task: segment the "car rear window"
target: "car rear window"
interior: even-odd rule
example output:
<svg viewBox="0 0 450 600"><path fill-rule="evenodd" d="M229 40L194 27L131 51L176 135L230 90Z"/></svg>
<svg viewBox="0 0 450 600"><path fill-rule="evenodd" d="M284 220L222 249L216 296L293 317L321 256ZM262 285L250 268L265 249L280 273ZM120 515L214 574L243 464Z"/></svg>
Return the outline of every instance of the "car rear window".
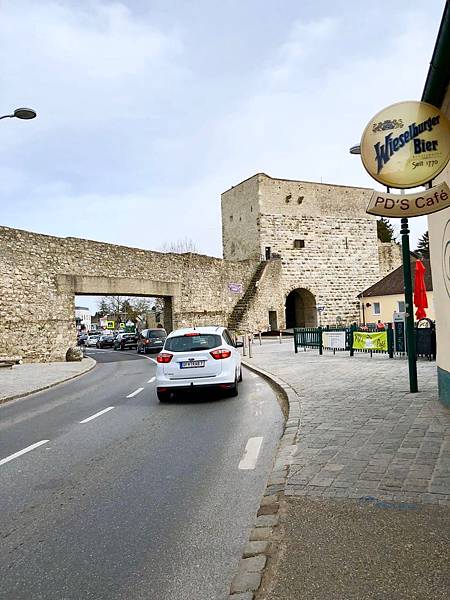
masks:
<svg viewBox="0 0 450 600"><path fill-rule="evenodd" d="M184 335L182 336L175 336L167 339L165 345L165 350L173 352L191 352L211 349L221 345L222 341L220 335L210 334L199 334L201 335L189 336Z"/></svg>
<svg viewBox="0 0 450 600"><path fill-rule="evenodd" d="M165 330L163 329L158 329L156 330L149 330L147 337L150 338L157 338L166 337L167 335Z"/></svg>

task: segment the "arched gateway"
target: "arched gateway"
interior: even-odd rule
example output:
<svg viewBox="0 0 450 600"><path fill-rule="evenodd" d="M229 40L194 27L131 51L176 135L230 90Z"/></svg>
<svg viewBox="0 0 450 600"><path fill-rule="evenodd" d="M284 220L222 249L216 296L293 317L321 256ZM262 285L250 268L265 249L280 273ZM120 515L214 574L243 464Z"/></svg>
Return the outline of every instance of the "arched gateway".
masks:
<svg viewBox="0 0 450 600"><path fill-rule="evenodd" d="M317 318L316 303L314 295L309 290L302 288L298 288L291 291L287 296L285 305L286 309L286 328L301 327L313 327L317 326Z"/></svg>
<svg viewBox="0 0 450 600"><path fill-rule="evenodd" d="M76 342L75 295L114 295L164 298L164 324L168 330L179 327L197 325L225 324L239 296L229 290L237 282L245 291L260 264L258 260L234 262L190 253L180 254L163 253L74 238L59 238L0 226L0 357L19 357L26 361L47 361L64 360L67 349Z"/></svg>

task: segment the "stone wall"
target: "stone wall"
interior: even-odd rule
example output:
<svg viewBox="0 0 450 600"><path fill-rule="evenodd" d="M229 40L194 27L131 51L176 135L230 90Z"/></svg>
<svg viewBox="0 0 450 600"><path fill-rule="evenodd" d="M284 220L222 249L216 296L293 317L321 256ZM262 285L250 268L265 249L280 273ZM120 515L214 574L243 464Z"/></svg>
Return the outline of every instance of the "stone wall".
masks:
<svg viewBox="0 0 450 600"><path fill-rule="evenodd" d="M228 260L243 260L251 258L259 259L261 255L259 240L259 207L258 196L259 176L253 176L228 190L222 194L222 230L223 252L224 258Z"/></svg>
<svg viewBox="0 0 450 600"><path fill-rule="evenodd" d="M169 329L187 325L226 325L234 307L248 287L253 275L259 277L257 270L266 247L271 247L272 258L264 268L255 293L251 293L239 330L268 330L270 310L276 312L278 327L285 328L285 305L288 294L294 290L306 290L313 294L312 307L323 304L322 324L359 320L358 294L377 281L386 270L396 268L396 247L378 244L375 218L365 212L370 189L295 181L273 179L264 174L257 174L222 194L222 217L224 260L190 253L180 254L162 253L74 238L60 238L0 227L0 356L22 355L25 360L62 360L68 347L75 343L74 294L149 296L165 298L165 323ZM242 284L242 294L232 293L229 288L230 283Z"/></svg>
<svg viewBox="0 0 450 600"><path fill-rule="evenodd" d="M167 254L74 238L58 238L0 226L0 356L22 355L25 360L63 360L68 347L75 343L74 295L80 293L97 295L106 294L164 296L169 300L174 328L195 323L199 325L226 324L228 316L240 295L229 292L228 283L242 283L245 289L259 263L254 260L232 262L206 256L191 254Z"/></svg>
<svg viewBox="0 0 450 600"><path fill-rule="evenodd" d="M314 295L316 305L325 305L325 312L321 314L323 324L335 323L337 319L348 322L359 319L359 306L357 295L364 289L377 281L392 265L392 270L402 262L396 247L390 244L379 250L375 217L366 213L367 204L372 192L370 189L273 178L260 173L222 194L222 217L224 258L229 259L237 254L241 259L263 255L268 247L273 255L281 259L281 267L278 276L281 286L272 290L271 303L277 306L279 325L285 327L285 299L293 289L306 289ZM249 206L256 217L256 221L247 232L242 223L247 223ZM228 218L233 214L233 222Z"/></svg>
<svg viewBox="0 0 450 600"><path fill-rule="evenodd" d="M367 282L375 283L379 278L376 231L366 219L328 217L316 218L304 216L300 218L280 215L261 216L261 228L264 233L263 242L281 257L282 271L282 292L285 298L293 289L306 289L314 295L316 305L322 305L326 308L322 315L322 324L332 324L339 320L349 322L360 319L357 296L364 287ZM303 239L305 244L303 248L294 248L294 239ZM285 326L284 315L280 325ZM365 244L361 244L361 239L365 239Z"/></svg>

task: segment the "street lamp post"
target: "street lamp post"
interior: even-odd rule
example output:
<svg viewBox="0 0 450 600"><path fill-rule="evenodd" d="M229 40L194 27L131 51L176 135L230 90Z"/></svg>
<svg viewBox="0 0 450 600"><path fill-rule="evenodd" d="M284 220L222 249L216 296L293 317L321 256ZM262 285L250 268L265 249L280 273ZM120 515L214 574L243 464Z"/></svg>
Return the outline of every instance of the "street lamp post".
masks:
<svg viewBox="0 0 450 600"><path fill-rule="evenodd" d="M34 118L38 115L37 114L33 109L27 108L18 108L14 110L13 114L9 114L1 116L0 115L0 119L11 118L18 118L24 120L29 120Z"/></svg>

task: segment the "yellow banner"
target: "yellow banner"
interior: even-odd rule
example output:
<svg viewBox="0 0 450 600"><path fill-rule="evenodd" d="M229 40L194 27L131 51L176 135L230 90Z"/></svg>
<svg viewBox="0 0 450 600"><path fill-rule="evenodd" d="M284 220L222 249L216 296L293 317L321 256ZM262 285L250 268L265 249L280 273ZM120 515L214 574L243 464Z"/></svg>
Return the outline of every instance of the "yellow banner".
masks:
<svg viewBox="0 0 450 600"><path fill-rule="evenodd" d="M356 332L356 330L353 334L353 349L360 350L369 350L388 351L387 331L370 333L368 332Z"/></svg>

